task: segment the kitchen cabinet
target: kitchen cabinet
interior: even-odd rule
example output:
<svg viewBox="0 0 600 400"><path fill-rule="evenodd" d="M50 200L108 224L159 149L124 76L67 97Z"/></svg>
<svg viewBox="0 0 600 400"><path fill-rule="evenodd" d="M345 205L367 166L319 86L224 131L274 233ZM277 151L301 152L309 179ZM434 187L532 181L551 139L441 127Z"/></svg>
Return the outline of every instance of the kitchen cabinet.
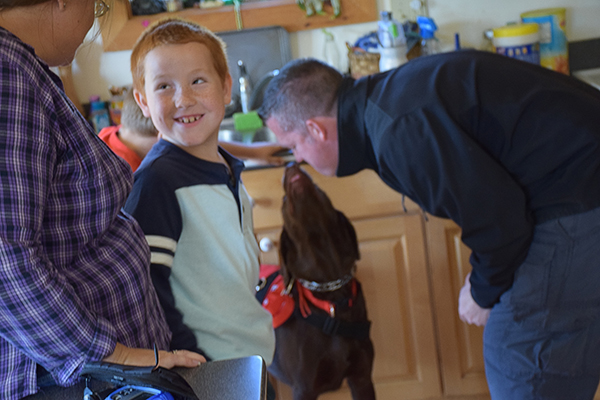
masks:
<svg viewBox="0 0 600 400"><path fill-rule="evenodd" d="M487 393L487 387L484 370L483 357L483 328L463 323L459 318L457 309L458 295L463 284L466 276L471 270L469 261L470 249L462 243L460 236L461 232L459 227L452 221L435 217L428 216L426 231L428 248L430 281L432 286L434 308L436 312L436 327L439 346L440 366L443 378L444 393L455 396L461 395Z"/></svg>
<svg viewBox="0 0 600 400"><path fill-rule="evenodd" d="M468 249L460 244L458 228L449 221L424 216L419 208L407 198L403 209L401 196L389 188L371 171L363 171L351 177L339 178L324 177L309 167L304 167L314 180L329 196L334 206L346 214L356 229L361 256L357 269L357 277L362 283L372 327L371 335L375 348L375 359L373 375L378 400L421 399L448 399L452 398L489 399L483 369L481 346L481 330L469 327L458 319L456 297L468 268ZM262 253L262 263L278 263L277 243L282 224L281 211L283 167L244 172L242 178L254 203L254 223L258 240L269 239L273 245L272 249ZM325 394L321 398L327 400L351 399L346 386L336 392ZM283 384L277 384L278 400L291 399L291 390Z"/></svg>
<svg viewBox="0 0 600 400"><path fill-rule="evenodd" d="M331 6L325 6L324 10L327 15L315 15L307 17L304 11L300 9L294 0L267 0L246 3L242 3L240 12L243 28L253 28L277 25L281 26L289 32L376 21L378 17L376 0L341 0L341 15L333 19ZM132 49L137 39L146 27L153 22L166 17L173 17L187 19L200 24L215 32L219 32L236 30L236 18L233 5L207 9L193 8L185 9L181 11L139 16L132 16L129 0L114 0L109 13L100 20L104 51L119 51Z"/></svg>

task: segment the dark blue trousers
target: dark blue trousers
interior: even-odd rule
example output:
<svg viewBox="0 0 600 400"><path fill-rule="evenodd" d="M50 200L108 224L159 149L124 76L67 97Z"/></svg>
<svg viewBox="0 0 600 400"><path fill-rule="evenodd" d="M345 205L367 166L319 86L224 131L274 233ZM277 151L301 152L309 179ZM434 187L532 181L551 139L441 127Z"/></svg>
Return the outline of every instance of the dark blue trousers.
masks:
<svg viewBox="0 0 600 400"><path fill-rule="evenodd" d="M536 226L532 244L526 259L516 272L513 287L502 296L499 303L494 306L484 332L484 354L487 380L493 400L591 400L598 386L600 377L600 208L588 212L546 222Z"/></svg>

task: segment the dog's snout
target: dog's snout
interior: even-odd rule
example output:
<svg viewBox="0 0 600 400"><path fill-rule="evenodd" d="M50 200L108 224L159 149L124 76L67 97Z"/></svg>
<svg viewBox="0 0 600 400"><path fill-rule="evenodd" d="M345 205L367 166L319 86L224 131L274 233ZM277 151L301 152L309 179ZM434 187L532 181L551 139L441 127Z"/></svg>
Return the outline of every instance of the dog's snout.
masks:
<svg viewBox="0 0 600 400"><path fill-rule="evenodd" d="M290 171L293 170L299 169L299 165L296 161L291 161L286 164L284 174L282 178L282 183L285 189L286 184L286 180L289 179L289 175L293 172Z"/></svg>

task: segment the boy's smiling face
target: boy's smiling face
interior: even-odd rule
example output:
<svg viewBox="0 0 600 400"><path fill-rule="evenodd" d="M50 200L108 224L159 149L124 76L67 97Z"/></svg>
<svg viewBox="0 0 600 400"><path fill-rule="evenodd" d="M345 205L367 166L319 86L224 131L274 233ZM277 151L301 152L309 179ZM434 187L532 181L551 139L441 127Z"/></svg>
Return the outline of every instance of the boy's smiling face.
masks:
<svg viewBox="0 0 600 400"><path fill-rule="evenodd" d="M160 45L149 52L144 60L145 74L144 94L136 92L136 99L146 117L150 117L164 139L182 148L191 154L210 161L218 161L217 145L219 128L225 113L225 106L231 101L231 77L228 73L224 83L222 82L214 66L213 58L208 48L197 41L184 44L176 44Z"/></svg>

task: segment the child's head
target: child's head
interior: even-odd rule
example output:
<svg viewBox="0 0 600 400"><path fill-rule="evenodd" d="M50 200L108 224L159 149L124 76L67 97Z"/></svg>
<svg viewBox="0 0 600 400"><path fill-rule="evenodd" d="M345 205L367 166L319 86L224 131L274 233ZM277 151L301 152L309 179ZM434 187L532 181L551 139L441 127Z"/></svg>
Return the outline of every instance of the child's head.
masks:
<svg viewBox="0 0 600 400"><path fill-rule="evenodd" d="M132 88L128 88L124 93L123 105L121 113L121 126L138 135L144 137L157 137L158 133L151 119L144 116L140 108L134 99L133 90Z"/></svg>
<svg viewBox="0 0 600 400"><path fill-rule="evenodd" d="M190 22L174 19L167 19L149 27L142 35L134 47L131 58L135 100L146 117L150 117L162 138L201 158L213 159L218 156L217 147L219 128L225 113L225 106L230 103L232 80L228 70L223 41L207 29Z"/></svg>
<svg viewBox="0 0 600 400"><path fill-rule="evenodd" d="M145 69L144 62L147 54L155 48L162 45L184 44L194 42L203 44L208 48L213 60L214 66L222 81L225 82L226 78L229 73L226 52L226 46L225 42L209 30L201 26L191 22L173 18L166 18L158 21L147 28L139 38L134 46L131 57L131 70L133 78L133 85L134 89L143 93L145 81Z"/></svg>

